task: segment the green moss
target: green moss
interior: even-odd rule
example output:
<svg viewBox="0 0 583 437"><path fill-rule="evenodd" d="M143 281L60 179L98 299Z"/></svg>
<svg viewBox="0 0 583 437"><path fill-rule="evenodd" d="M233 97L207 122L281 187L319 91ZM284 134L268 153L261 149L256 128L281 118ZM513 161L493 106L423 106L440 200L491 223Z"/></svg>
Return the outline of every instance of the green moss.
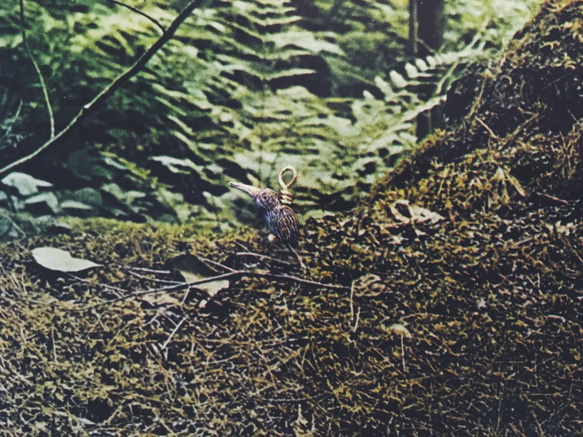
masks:
<svg viewBox="0 0 583 437"><path fill-rule="evenodd" d="M384 180L353 215L306 220L297 250L307 268L301 269L289 249L271 243L253 228L226 235L200 234L196 227L121 223L101 220L75 223L70 234L40 236L0 245L0 334L0 425L13 434L234 435L580 435L582 322L581 275L583 236L580 217L581 147L580 96L567 94L564 103L574 116L557 120L558 106L542 87L525 92L525 80L547 80L550 70L573 45L580 2L572 2L549 15L550 4L519 38L531 52L545 45L540 28L551 30L560 43L543 64L532 66L527 57L502 60L478 87L469 113L460 117L456 128L433 135L415 155ZM172 287L181 279L168 268L168 261L186 252L211 261L218 274L233 269L250 273L229 278L229 286L212 298L201 290ZM31 260L30 249L43 245L65 248L73 254L99 263L103 266L76 276L45 271ZM568 61L564 70L554 70L556 80L577 80ZM411 205L441 215L426 221L412 213ZM293 277L323 283L310 285Z"/></svg>

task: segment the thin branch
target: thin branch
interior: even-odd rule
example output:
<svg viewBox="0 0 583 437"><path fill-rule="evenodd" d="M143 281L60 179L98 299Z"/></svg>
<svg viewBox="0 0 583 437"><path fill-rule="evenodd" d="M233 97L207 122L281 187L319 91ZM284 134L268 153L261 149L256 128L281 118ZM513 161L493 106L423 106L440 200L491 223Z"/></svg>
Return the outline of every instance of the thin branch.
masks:
<svg viewBox="0 0 583 437"><path fill-rule="evenodd" d="M79 111L72 119L67 126L31 153L11 163L0 169L0 175L32 159L61 139L73 129L79 122L90 114L95 111L96 107L108 98L116 91L133 77L141 71L145 65L174 35L180 25L185 21L195 8L198 7L207 0L192 0L187 5L179 14L164 33L160 37L134 64L116 78L106 87L91 101L82 107Z"/></svg>
<svg viewBox="0 0 583 437"><path fill-rule="evenodd" d="M549 194L540 192L535 193L539 196L567 206L571 206L571 202L557 197Z"/></svg>
<svg viewBox="0 0 583 437"><path fill-rule="evenodd" d="M145 273L156 274L164 274L168 275L172 272L169 270L162 270L149 268L139 267L133 267L129 268L124 265L120 264L117 264L118 267L122 269L126 269L132 271Z"/></svg>
<svg viewBox="0 0 583 437"><path fill-rule="evenodd" d="M231 272L236 270L223 264L209 259L207 258L199 257L205 264L212 264L214 267L218 267L226 271L227 271ZM217 269L212 268L216 273Z"/></svg>
<svg viewBox="0 0 583 437"><path fill-rule="evenodd" d="M294 276L258 272L241 270L235 270L225 273L192 282L182 282L171 286L154 289L138 291L86 307L85 309L92 309L97 307L147 295L156 293L181 291L186 288L191 288L206 283L235 278L249 277L262 278L274 280L280 280L289 281L316 287L338 290L350 290L350 287L337 284L328 284L310 280Z"/></svg>
<svg viewBox="0 0 583 437"><path fill-rule="evenodd" d="M404 339L404 335L402 334L400 335L401 345L402 364L404 374L405 373L407 373L406 363L405 358Z"/></svg>
<svg viewBox="0 0 583 437"><path fill-rule="evenodd" d="M355 318L354 319L354 324L352 328L352 332L354 333L357 331L359 322L360 312L361 311L360 307L358 307Z"/></svg>
<svg viewBox="0 0 583 437"><path fill-rule="evenodd" d="M499 141L502 139L492 131L492 130L480 117L476 116L475 118L478 123L486 130L492 139Z"/></svg>
<svg viewBox="0 0 583 437"><path fill-rule="evenodd" d="M294 264L283 260L281 259L262 254L253 252L238 252L234 255L243 257L250 256L254 257L265 265L267 265L267 263L263 263L263 261L270 261L275 262L281 265L288 266L293 266Z"/></svg>
<svg viewBox="0 0 583 437"><path fill-rule="evenodd" d="M55 134L54 116L48 92L44 78L38 64L35 59L29 46L25 28L24 0L19 1L20 8L21 34L26 53L33 65L39 79L45 102L49 118L50 132L50 139L54 138Z"/></svg>
<svg viewBox="0 0 583 437"><path fill-rule="evenodd" d="M159 28L161 31L162 35L167 31L165 27L157 20L149 15L136 8L117 0L107 0L110 2L122 7L124 7L146 18Z"/></svg>
<svg viewBox="0 0 583 437"><path fill-rule="evenodd" d="M162 350L166 349L166 348L173 337L182 325L186 320L187 316L186 316L182 318L182 319L175 327L169 336L161 347Z"/></svg>

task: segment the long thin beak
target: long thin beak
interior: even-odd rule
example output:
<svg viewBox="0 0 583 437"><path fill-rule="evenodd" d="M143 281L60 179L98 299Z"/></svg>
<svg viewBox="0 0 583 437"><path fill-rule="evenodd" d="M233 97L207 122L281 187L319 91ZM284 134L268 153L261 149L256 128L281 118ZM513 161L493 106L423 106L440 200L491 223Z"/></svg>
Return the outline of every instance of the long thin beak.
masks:
<svg viewBox="0 0 583 437"><path fill-rule="evenodd" d="M258 196L259 192L260 193L261 189L245 184L237 182L229 182L230 186L241 190L249 194L254 197Z"/></svg>

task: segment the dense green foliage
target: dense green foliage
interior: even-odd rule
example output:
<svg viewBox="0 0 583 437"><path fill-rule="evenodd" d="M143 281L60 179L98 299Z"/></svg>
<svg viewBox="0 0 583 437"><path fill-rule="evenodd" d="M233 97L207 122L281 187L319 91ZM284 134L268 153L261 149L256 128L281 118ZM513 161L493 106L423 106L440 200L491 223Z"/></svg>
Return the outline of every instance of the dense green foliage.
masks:
<svg viewBox="0 0 583 437"><path fill-rule="evenodd" d="M34 159L21 170L52 182L60 202L72 197L70 190L92 187L105 199L96 214L132 218L185 219L191 216L217 224L217 214L233 202L225 184L232 179L271 185L280 167L293 164L301 171L297 200L313 213L320 209L345 209L401 156L415 145L415 117L441 103L447 87L466 63L487 58L490 48L500 48L510 32L528 16L525 12L533 0L501 9L502 2L451 2L448 14L451 19L443 53L424 59L405 60L402 49L407 31L407 2L353 2L269 0L247 1L224 0L198 10L181 27L177 35L147 64L147 68L55 147L44 154L42 169ZM153 19L112 2L77 1L25 1L25 29L34 56L46 82L58 132L78 110L150 47L177 14L179 2L125 2ZM49 134L49 121L39 82L23 44L18 1L0 5L0 102L1 167L39 147ZM54 171L68 176L54 180ZM72 198L87 204L83 195ZM432 83L430 94L422 83Z"/></svg>

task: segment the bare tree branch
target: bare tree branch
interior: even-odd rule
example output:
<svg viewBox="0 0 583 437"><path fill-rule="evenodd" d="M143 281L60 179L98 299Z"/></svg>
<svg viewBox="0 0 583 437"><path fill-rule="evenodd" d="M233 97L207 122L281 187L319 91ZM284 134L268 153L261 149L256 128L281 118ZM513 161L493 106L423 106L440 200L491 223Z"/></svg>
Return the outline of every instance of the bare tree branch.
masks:
<svg viewBox="0 0 583 437"><path fill-rule="evenodd" d="M50 138L52 139L55 135L54 116L47 88L41 71L35 59L29 46L25 28L24 0L19 0L20 12L20 24L23 43L27 54L33 65L39 79L45 102L49 118L50 132Z"/></svg>
<svg viewBox="0 0 583 437"><path fill-rule="evenodd" d="M131 293L88 306L83 308L84 310L91 309L105 305L140 297L146 295L165 292L167 293L179 291L190 288L196 288L197 285L201 285L206 283L229 279L248 278L264 278L270 280L276 280L289 282L293 282L309 286L337 290L350 290L351 287L337 284L324 283L290 275L251 271L230 269L227 273L220 274L191 282L181 282L160 288L136 291Z"/></svg>
<svg viewBox="0 0 583 437"><path fill-rule="evenodd" d="M117 0L107 0L110 2L122 7L124 7L146 18L154 24L160 29L162 34L166 33L166 28L157 20L151 16L134 7L133 7L122 2Z"/></svg>
<svg viewBox="0 0 583 437"><path fill-rule="evenodd" d="M174 35L180 25L185 21L195 8L199 7L208 0L193 0L188 3L174 20L168 28L152 46L130 67L116 78L106 87L92 100L81 108L77 114L72 118L69 124L32 152L25 156L7 165L0 169L0 175L36 157L42 152L56 143L72 130L78 123L94 111L98 105L102 103L134 76L140 72L146 64ZM22 5L23 0L20 0Z"/></svg>

